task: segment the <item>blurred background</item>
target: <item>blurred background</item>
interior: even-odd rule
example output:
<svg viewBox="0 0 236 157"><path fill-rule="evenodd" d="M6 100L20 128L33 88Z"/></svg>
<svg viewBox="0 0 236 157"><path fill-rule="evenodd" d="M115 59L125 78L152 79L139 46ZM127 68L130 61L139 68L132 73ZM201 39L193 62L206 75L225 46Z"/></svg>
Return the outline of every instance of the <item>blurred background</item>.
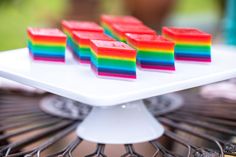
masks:
<svg viewBox="0 0 236 157"><path fill-rule="evenodd" d="M128 15L132 15L140 19L146 24L160 33L161 27L165 25L171 26L192 27L196 27L213 34L213 43L224 43L236 45L236 0L0 0L0 51L26 47L26 29L28 26L39 27L56 27L60 28L60 23L62 19L85 20L89 20L99 22L100 14ZM220 90L216 90L216 86L210 86L202 91L206 98L210 93L212 98L215 92L216 97L218 97L224 93L235 93L236 85L234 80L229 89L229 84L220 86ZM0 82L0 86L1 90L6 88L14 91L16 87L23 88L24 92L41 94L45 92L32 88L10 83L1 79ZM96 145L92 143L84 142L78 152L75 153L79 156L82 156L95 150ZM136 145L137 150L146 156L150 156L150 152L154 149L146 144L145 144ZM187 94L195 96L193 97L190 102L202 104L210 102L204 102L198 103L199 99L198 95L200 90L196 88L182 93L189 93ZM108 145L109 153L116 157L123 151L124 147ZM53 152L57 149L62 147L66 142L64 141L72 141L73 137L68 137L52 148L50 148L49 152ZM236 100L235 95L229 97L234 100L234 104ZM5 101L6 96L1 94ZM39 99L33 98L35 102ZM227 105L225 102L220 105ZM231 118L236 118L232 114ZM194 140L199 143L200 140ZM221 104L216 100L217 104ZM23 136L24 138L29 136ZM205 130L200 131L205 132Z"/></svg>
<svg viewBox="0 0 236 157"><path fill-rule="evenodd" d="M158 31L160 31L161 26L166 25L198 27L210 33L214 34L214 38L215 42L224 42L223 33L227 25L227 29L231 28L235 30L235 23L231 23L235 17L235 8L232 11L233 3L235 7L235 0L153 0L78 0L20 0L0 0L0 51L5 50L26 47L26 35L25 31L28 26L45 27L60 27L60 22L62 19L89 20L99 22L99 18L101 14L132 15L140 19L147 25ZM227 7L227 2L230 3L231 11Z"/></svg>

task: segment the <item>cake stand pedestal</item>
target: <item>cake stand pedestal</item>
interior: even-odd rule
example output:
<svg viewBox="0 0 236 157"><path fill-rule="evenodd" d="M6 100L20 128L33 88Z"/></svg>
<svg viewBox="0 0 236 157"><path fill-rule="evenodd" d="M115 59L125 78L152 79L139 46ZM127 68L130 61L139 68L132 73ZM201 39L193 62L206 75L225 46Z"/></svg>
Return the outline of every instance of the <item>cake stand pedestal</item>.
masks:
<svg viewBox="0 0 236 157"><path fill-rule="evenodd" d="M159 137L164 133L164 129L162 125L153 117L147 109L143 102L144 101L136 101L132 102L126 103L119 105L108 107L93 107L92 111L86 118L79 126L77 130L77 134L84 139L95 142L109 144L123 144L138 143L155 139Z"/></svg>

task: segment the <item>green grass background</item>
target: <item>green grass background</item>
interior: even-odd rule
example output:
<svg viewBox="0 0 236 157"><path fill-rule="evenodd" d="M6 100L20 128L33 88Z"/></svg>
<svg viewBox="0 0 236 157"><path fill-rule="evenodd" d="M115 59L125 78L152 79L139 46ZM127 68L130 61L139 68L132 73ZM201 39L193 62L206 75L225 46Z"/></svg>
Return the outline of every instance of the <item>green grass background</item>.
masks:
<svg viewBox="0 0 236 157"><path fill-rule="evenodd" d="M56 21L61 19L65 10L67 7L66 0L0 0L0 51L5 50L23 47L27 46L26 45L26 29L28 26L47 27L54 26Z"/></svg>
<svg viewBox="0 0 236 157"><path fill-rule="evenodd" d="M18 48L26 46L26 29L28 26L43 27L58 27L61 20L64 18L65 14L70 8L71 0L0 0L0 51L5 50ZM178 4L176 9L175 14L178 15L190 16L194 14L211 12L215 14L219 8L218 0L177 0ZM103 12L116 14L120 12L124 12L124 1L120 0L100 0L102 13Z"/></svg>

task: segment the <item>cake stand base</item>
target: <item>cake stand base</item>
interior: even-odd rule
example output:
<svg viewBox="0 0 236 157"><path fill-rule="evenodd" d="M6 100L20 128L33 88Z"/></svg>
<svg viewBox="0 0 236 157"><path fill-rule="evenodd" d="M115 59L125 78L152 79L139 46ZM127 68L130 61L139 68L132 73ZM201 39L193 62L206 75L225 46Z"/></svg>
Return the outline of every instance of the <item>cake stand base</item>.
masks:
<svg viewBox="0 0 236 157"><path fill-rule="evenodd" d="M115 106L109 107L93 107L92 111L89 114L78 127L76 132L78 136L86 140L93 142L105 144L122 144L139 143L149 141L155 139L159 137L164 133L164 129L162 125L155 119L147 109L142 100L136 101Z"/></svg>

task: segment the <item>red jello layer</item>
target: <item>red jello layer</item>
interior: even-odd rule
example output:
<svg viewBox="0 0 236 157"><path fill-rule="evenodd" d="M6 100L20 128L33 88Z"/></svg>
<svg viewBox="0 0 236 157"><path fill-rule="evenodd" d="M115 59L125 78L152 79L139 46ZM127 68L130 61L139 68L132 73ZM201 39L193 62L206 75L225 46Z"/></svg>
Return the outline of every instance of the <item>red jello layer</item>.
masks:
<svg viewBox="0 0 236 157"><path fill-rule="evenodd" d="M132 25L127 25L117 24L113 24L112 27L113 30L117 33L123 36L125 36L125 33L129 33L142 34L150 34L155 35L156 33L155 31L148 27L144 25L137 25L139 26L135 25L136 26Z"/></svg>
<svg viewBox="0 0 236 157"><path fill-rule="evenodd" d="M136 52L130 53L126 53L119 51L120 52L105 51L96 51L95 53L95 49L94 51L92 47L92 51L99 57L100 56L107 56L107 57L109 56L111 58L122 58L126 60L128 59L133 60L136 58Z"/></svg>
<svg viewBox="0 0 236 157"><path fill-rule="evenodd" d="M73 39L77 42L81 44L89 44L90 42L90 40L99 40L114 41L114 39L108 36L101 32L93 32L77 31L73 31L72 34Z"/></svg>
<svg viewBox="0 0 236 157"><path fill-rule="evenodd" d="M136 50L132 48L126 44L122 42L116 41L107 41L95 40L91 40L91 47L95 52L98 56L101 55L108 55L110 54L112 56L124 56L130 58L135 58L136 56Z"/></svg>
<svg viewBox="0 0 236 157"><path fill-rule="evenodd" d="M206 42L210 42L211 40L211 35L202 31L198 29L192 28L185 28L169 27L163 27L162 30L163 35L164 35L172 39L182 41L193 41Z"/></svg>
<svg viewBox="0 0 236 157"><path fill-rule="evenodd" d="M84 31L99 32L103 32L103 28L96 23L95 22L85 21L72 21L74 20L69 21L63 20L62 23L62 27L63 27L69 30Z"/></svg>
<svg viewBox="0 0 236 157"><path fill-rule="evenodd" d="M126 34L127 40L127 42L131 44L136 47L149 48L168 49L173 49L175 44L171 41L159 35L155 35L141 34L132 34L128 33Z"/></svg>
<svg viewBox="0 0 236 157"><path fill-rule="evenodd" d="M62 44L62 45L66 43L66 38L63 39L59 38L60 39L56 38L52 38L48 37L46 38L42 37L44 38L40 37L33 37L29 35L28 34L28 39L32 41L34 43L49 43Z"/></svg>
<svg viewBox="0 0 236 157"><path fill-rule="evenodd" d="M56 42L61 43L66 42L66 35L58 29L48 29L32 28L28 28L27 31L28 37L32 40L36 42L39 41Z"/></svg>

